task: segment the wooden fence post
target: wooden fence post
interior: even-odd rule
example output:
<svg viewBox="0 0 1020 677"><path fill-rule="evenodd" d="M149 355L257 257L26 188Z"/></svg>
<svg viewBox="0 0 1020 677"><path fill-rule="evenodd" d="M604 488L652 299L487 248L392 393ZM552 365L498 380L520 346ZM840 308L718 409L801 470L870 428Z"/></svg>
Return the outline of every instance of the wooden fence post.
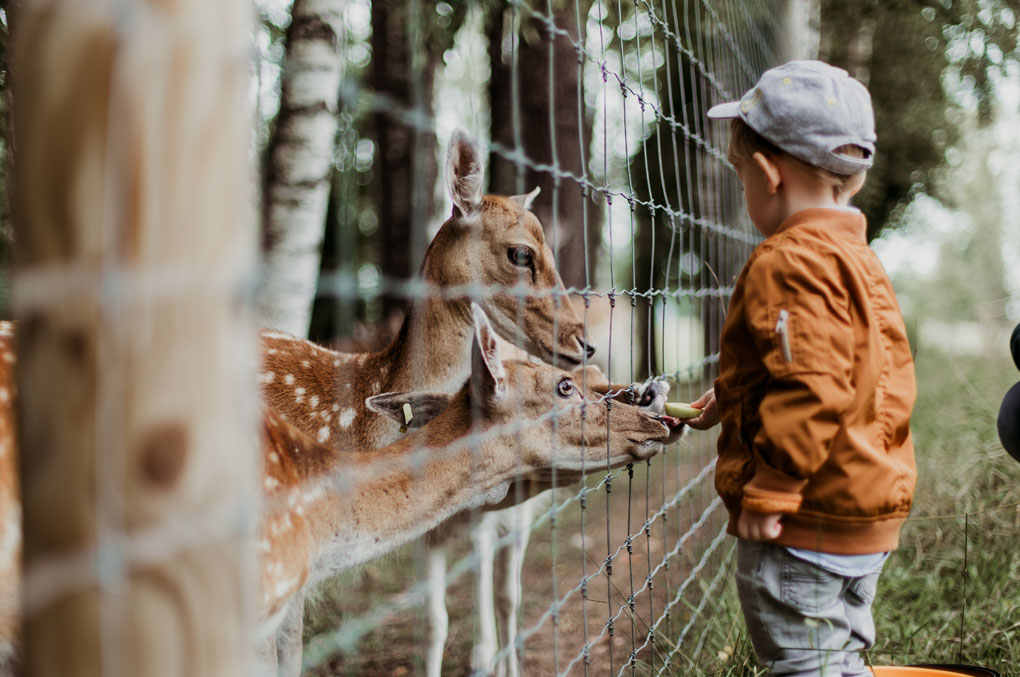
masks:
<svg viewBox="0 0 1020 677"><path fill-rule="evenodd" d="M12 52L16 167L14 308L18 324L19 438L24 540L23 645L25 675L186 676L251 675L254 564L250 547L258 444L251 417L255 409L253 334L247 327L242 288L254 254L249 88L250 2L244 0L26 0L19 10Z"/></svg>

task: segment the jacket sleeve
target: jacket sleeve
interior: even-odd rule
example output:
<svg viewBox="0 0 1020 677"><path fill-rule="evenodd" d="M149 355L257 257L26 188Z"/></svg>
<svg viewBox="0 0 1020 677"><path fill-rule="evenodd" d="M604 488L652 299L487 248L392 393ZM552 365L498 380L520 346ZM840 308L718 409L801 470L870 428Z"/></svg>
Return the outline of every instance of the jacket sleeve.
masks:
<svg viewBox="0 0 1020 677"><path fill-rule="evenodd" d="M852 380L854 332L849 305L849 296L838 265L833 255L789 247L776 249L757 258L749 270L745 285L745 318L759 354L769 374L769 382L759 408L761 426L752 443L756 472L744 489L742 508L758 513L792 513L800 509L802 488L827 458L842 417L854 394Z"/></svg>

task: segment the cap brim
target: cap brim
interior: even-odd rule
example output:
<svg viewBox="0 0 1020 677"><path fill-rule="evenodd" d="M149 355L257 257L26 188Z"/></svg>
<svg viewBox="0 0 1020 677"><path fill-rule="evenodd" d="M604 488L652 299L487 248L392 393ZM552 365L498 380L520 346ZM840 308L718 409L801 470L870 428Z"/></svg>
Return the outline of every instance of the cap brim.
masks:
<svg viewBox="0 0 1020 677"><path fill-rule="evenodd" d="M740 101L735 101L718 104L709 109L707 116L712 119L727 119L740 117Z"/></svg>

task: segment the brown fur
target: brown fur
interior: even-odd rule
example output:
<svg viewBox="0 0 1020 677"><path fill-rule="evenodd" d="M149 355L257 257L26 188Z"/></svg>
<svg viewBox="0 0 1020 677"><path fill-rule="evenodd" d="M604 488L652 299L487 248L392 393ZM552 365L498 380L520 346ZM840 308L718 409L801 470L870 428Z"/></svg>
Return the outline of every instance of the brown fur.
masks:
<svg viewBox="0 0 1020 677"><path fill-rule="evenodd" d="M445 299L425 298L411 306L398 333L388 347L375 353L342 354L291 336L269 331L262 332L263 362L260 380L268 406L315 440L342 451L367 450L387 444L399 436L399 424L371 413L364 405L365 398L386 392L415 390L456 391L470 370L466 359L472 333L468 298ZM564 288L555 268L555 262L536 217L509 198L484 195L475 214L449 219L429 245L422 268L424 280L444 289L476 283L487 286L485 307L498 332L504 327L503 338L516 344L519 337L506 335L519 321L525 335L536 347L528 351L551 360L554 351L566 365L580 362L583 325L567 298L551 294ZM520 244L534 251L534 273L511 264L506 249ZM537 293L520 298L507 290L519 285Z"/></svg>

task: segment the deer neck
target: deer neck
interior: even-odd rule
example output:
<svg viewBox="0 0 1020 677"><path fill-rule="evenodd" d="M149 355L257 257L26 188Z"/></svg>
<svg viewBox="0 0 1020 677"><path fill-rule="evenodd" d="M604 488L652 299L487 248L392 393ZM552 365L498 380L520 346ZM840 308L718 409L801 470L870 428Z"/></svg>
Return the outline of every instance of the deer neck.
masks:
<svg viewBox="0 0 1020 677"><path fill-rule="evenodd" d="M410 434L387 447L366 454L344 455L334 472L345 480L343 485L331 485L326 494L307 514L314 547L309 575L312 582L378 557L419 536L461 511L504 499L513 478L526 469L520 466L508 436L495 436L476 445L457 442L478 428L471 425L471 412L466 393L461 392L445 411L425 428Z"/></svg>
<svg viewBox="0 0 1020 677"><path fill-rule="evenodd" d="M411 306L401 331L390 346L381 356L389 365L392 376L386 385L388 391L429 390L452 393L461 387L470 374L471 360L472 325L467 301L444 301L427 299Z"/></svg>

